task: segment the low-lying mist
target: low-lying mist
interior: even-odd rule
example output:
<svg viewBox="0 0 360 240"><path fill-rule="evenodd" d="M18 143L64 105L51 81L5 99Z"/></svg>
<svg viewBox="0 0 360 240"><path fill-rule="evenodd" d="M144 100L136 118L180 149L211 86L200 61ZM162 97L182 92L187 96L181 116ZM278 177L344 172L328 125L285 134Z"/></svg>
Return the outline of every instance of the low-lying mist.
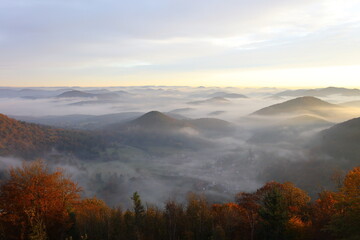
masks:
<svg viewBox="0 0 360 240"><path fill-rule="evenodd" d="M107 204L129 206L131 194L137 190L145 202L161 204L170 198L185 202L187 192L205 193L213 202L232 200L235 193L242 191L253 191L268 181L291 181L310 192L312 196L322 188L332 188L331 180L332 174L347 168L339 164L334 164L338 161L322 151L318 151L319 140L317 137L320 132L338 123L359 116L360 108L339 106L330 109L325 113L315 106L307 109L300 105L295 111L284 110L281 114L257 115L252 113L268 106L285 102L295 97L277 96L281 89L195 88L185 87L122 87L124 88L88 89L76 88L76 90L93 94L88 97L58 97L70 89L46 89L47 93L33 92L31 96L7 96L0 98L0 112L16 119L64 128L75 129L101 134L112 132L121 136L121 144L113 144L95 159L80 158L71 153L54 150L42 156L52 168L61 167L84 188L84 196L96 196L105 200ZM180 121L185 126L160 135L156 129L145 133L137 130L136 135L128 123L153 110L160 111L171 119L166 121ZM231 127L231 132L220 132L224 123L217 122L208 126L197 126L188 119L216 118L227 121ZM360 100L360 96L329 95L319 99L335 104ZM11 166L18 166L24 159L8 156L0 158L0 168L4 170ZM101 93L119 92L114 98L103 100ZM185 139L191 146L182 143L177 139Z"/></svg>

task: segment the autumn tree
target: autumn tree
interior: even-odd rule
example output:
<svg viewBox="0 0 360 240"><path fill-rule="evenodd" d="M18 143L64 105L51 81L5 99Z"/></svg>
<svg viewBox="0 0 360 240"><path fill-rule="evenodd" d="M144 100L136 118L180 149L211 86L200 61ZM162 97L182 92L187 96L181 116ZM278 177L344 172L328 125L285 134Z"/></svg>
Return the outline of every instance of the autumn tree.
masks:
<svg viewBox="0 0 360 240"><path fill-rule="evenodd" d="M342 186L337 193L334 194L336 202L335 209L336 207L337 211L334 215L327 229L337 236L342 239L360 239L360 167L357 167L352 170L346 175Z"/></svg>
<svg viewBox="0 0 360 240"><path fill-rule="evenodd" d="M258 212L260 207L260 197L258 193L251 193L241 192L236 195L236 202L243 210L243 214L245 215L244 220L244 222L249 234L245 234L249 236L245 239L248 239L253 240L255 235L255 230L257 225L259 221L259 216Z"/></svg>
<svg viewBox="0 0 360 240"><path fill-rule="evenodd" d="M185 225L186 222L184 208L182 204L177 203L174 201L167 201L165 205L164 216L166 232L166 239L173 240L184 239Z"/></svg>
<svg viewBox="0 0 360 240"><path fill-rule="evenodd" d="M109 229L109 240L126 240L126 238L124 238L124 233L123 235L124 229L124 221L122 209L119 207L115 207L110 210Z"/></svg>
<svg viewBox="0 0 360 240"><path fill-rule="evenodd" d="M43 161L39 160L31 163L24 163L21 167L11 168L9 172L9 177L3 184L0 189L0 207L1 211L0 220L5 230L7 239L34 239L33 236L41 236L41 239L46 239L53 240L63 238L67 229L71 226L70 213L73 209L74 205L79 201L79 193L81 190L75 183L65 176L62 170L50 171Z"/></svg>
<svg viewBox="0 0 360 240"><path fill-rule="evenodd" d="M333 217L338 211L335 206L337 202L335 198L335 193L330 191L322 191L319 195L318 199L314 201L311 206L310 211L310 216L312 224L311 229L311 239L329 239L329 240L333 239L330 234L329 231L325 231L325 227L329 224Z"/></svg>
<svg viewBox="0 0 360 240"><path fill-rule="evenodd" d="M87 237L94 240L101 240L109 238L108 231L108 224L110 217L110 209L105 203L105 202L94 197L93 198L89 198L81 200L75 207L76 225L77 229L79 233L82 238Z"/></svg>
<svg viewBox="0 0 360 240"><path fill-rule="evenodd" d="M213 230L214 239L230 239L234 240L239 239L243 239L242 235L244 235L244 230L243 225L246 220L244 214L244 209L236 203L227 203L225 204L214 204L211 209L212 215L214 219L214 223L215 227Z"/></svg>
<svg viewBox="0 0 360 240"><path fill-rule="evenodd" d="M212 233L212 229L213 221L212 215L210 209L206 200L203 196L199 196L195 194L191 193L188 197L188 201L186 211L186 221L187 225L186 226L185 239L192 239L196 240L209 239Z"/></svg>
<svg viewBox="0 0 360 240"><path fill-rule="evenodd" d="M150 240L158 240L165 239L165 233L166 235L165 226L164 215L162 211L158 208L154 206L148 206L145 212L144 222L143 226L142 233L144 237L143 239Z"/></svg>

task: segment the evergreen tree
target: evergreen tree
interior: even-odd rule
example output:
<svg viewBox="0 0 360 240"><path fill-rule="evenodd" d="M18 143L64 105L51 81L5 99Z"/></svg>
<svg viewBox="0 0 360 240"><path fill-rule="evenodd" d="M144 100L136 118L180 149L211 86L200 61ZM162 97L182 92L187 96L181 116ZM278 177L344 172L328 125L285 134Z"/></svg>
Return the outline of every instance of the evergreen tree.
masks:
<svg viewBox="0 0 360 240"><path fill-rule="evenodd" d="M137 238L140 239L142 234L143 227L145 214L145 209L143 205L142 204L139 194L136 192L134 192L132 197L134 214L134 221L136 232Z"/></svg>
<svg viewBox="0 0 360 240"><path fill-rule="evenodd" d="M261 216L263 225L263 234L266 240L288 240L286 237L287 224L289 220L289 215L287 207L286 200L278 188L273 188L265 195L263 200L262 205L259 211L259 215Z"/></svg>

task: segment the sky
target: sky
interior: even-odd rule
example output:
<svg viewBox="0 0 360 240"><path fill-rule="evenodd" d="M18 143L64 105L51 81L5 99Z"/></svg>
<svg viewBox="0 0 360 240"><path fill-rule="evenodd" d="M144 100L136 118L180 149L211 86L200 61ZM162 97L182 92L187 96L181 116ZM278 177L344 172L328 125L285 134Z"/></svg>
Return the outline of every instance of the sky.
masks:
<svg viewBox="0 0 360 240"><path fill-rule="evenodd" d="M147 85L269 87L325 87L329 86L350 87L360 87L360 0L196 0L135 0L0 0L0 86L122 86Z"/></svg>

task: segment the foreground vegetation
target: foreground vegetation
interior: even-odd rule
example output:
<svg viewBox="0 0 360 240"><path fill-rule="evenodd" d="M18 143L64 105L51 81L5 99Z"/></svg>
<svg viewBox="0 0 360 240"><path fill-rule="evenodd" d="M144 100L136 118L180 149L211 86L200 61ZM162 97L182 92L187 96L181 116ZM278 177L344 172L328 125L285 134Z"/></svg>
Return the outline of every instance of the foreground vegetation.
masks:
<svg viewBox="0 0 360 240"><path fill-rule="evenodd" d="M139 195L135 192L132 197L133 205L132 209L124 210L119 207L110 208L101 200L94 198L80 199L81 188L64 175L62 170L51 172L41 160L30 163L26 163L21 167L9 169L9 178L2 183L0 190L0 239L59 240L67 239L116 240L159 240L163 239L176 240L180 239L199 240L209 239L213 240L260 239L272 240L309 239L346 239L351 240L360 239L360 167L354 168L339 183L338 190L334 192L326 191L321 192L315 201L311 201L307 193L288 182L284 183L269 182L253 193L238 193L233 203L209 204L204 197L189 193L188 201L185 205L169 200L163 208L152 206L144 206Z"/></svg>

